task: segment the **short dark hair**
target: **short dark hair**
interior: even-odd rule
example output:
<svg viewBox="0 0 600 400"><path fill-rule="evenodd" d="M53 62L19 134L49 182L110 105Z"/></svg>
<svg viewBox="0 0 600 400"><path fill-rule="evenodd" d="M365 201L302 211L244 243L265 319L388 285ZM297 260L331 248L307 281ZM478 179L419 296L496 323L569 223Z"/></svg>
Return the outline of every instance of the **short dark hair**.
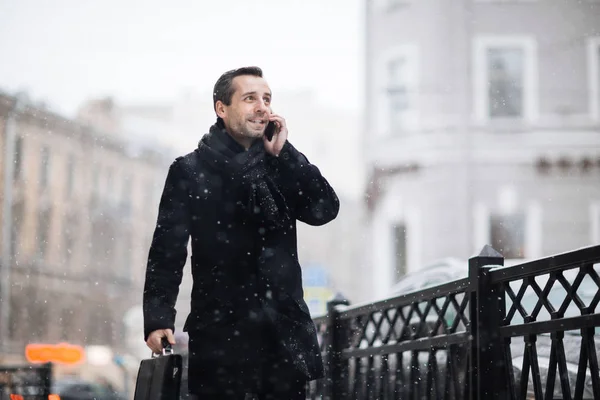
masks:
<svg viewBox="0 0 600 400"><path fill-rule="evenodd" d="M246 75L250 75L263 78L263 73L261 68L254 66L249 67L244 67L228 71L221 75L215 84L213 92L213 106L216 111L216 104L218 100L229 106L231 102L235 89L233 85L233 79L238 76Z"/></svg>

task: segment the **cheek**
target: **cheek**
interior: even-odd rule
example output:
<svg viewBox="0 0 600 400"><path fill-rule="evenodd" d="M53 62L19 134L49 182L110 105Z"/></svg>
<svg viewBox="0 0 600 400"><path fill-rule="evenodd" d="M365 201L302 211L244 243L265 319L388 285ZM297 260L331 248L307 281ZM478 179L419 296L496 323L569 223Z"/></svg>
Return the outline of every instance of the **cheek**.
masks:
<svg viewBox="0 0 600 400"><path fill-rule="evenodd" d="M240 113L235 110L229 110L227 116L229 120L233 123L236 123L242 119Z"/></svg>
<svg viewBox="0 0 600 400"><path fill-rule="evenodd" d="M235 115L234 119L239 120L241 120L240 121L245 119L247 114L247 110L243 109L238 109L236 110L235 111Z"/></svg>

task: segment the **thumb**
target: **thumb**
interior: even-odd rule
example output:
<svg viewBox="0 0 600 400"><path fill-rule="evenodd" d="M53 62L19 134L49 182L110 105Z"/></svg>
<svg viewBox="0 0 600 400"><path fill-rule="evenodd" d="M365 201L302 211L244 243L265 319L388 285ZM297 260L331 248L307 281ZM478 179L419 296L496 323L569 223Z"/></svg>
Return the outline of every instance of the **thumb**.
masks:
<svg viewBox="0 0 600 400"><path fill-rule="evenodd" d="M171 329L167 329L165 330L166 338L171 345L175 345L176 344L174 335L172 330Z"/></svg>

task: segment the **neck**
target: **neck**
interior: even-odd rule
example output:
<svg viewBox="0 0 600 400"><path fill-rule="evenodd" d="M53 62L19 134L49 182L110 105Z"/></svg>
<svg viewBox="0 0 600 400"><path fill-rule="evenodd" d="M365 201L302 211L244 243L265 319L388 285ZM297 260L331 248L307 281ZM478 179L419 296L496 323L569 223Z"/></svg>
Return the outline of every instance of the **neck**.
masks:
<svg viewBox="0 0 600 400"><path fill-rule="evenodd" d="M217 125L221 128L232 138L239 144L248 150L254 142L255 138L250 138L243 135L236 134L231 131L225 122L222 118L218 117L217 120Z"/></svg>
<svg viewBox="0 0 600 400"><path fill-rule="evenodd" d="M230 132L226 130L229 135L238 143L244 147L247 151L249 149L256 139L230 133Z"/></svg>

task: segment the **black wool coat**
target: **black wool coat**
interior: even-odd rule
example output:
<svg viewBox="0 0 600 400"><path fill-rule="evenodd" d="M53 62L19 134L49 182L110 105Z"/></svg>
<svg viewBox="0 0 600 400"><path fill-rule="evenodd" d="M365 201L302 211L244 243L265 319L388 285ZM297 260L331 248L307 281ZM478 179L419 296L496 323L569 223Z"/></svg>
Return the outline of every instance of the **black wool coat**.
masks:
<svg viewBox="0 0 600 400"><path fill-rule="evenodd" d="M246 194L241 184L200 148L174 161L169 169L160 203L157 223L149 253L143 302L145 338L156 329L174 328L176 314L175 305L187 256L187 246L191 237L191 260L193 280L191 310L184 327L190 338L190 386L211 384L216 372L222 368L229 374L249 374L261 359L265 324L271 328L273 347L292 362L295 368L310 380L323 377L323 366L315 328L303 297L301 266L298 262L296 220L315 226L331 222L338 215L339 201L333 189L317 168L287 141L278 158L265 153L267 173L282 195L291 217L282 229L273 230L245 217L245 211L241 210ZM231 149L239 146L238 151L245 150L223 131L221 137Z"/></svg>

